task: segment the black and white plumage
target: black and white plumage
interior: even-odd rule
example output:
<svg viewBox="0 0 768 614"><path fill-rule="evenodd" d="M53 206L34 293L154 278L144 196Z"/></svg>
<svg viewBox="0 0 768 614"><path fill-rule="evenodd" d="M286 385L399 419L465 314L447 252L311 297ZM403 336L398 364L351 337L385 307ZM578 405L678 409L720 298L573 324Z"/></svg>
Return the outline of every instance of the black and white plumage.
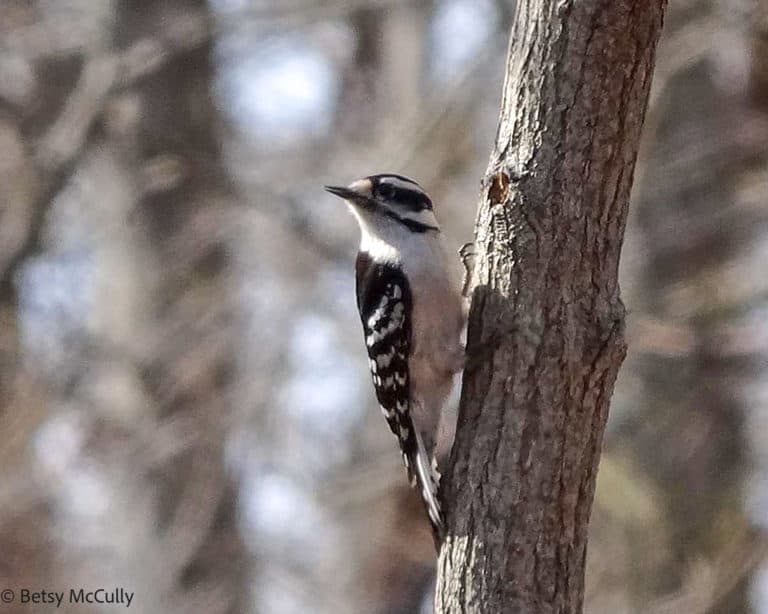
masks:
<svg viewBox="0 0 768 614"><path fill-rule="evenodd" d="M356 265L357 299L376 396L390 428L398 440L411 484L419 486L436 538L440 539L443 528L438 495L439 475L435 469L443 406L452 386L454 374L462 368L463 349L460 339L463 326L462 301L446 252L430 198L416 182L399 175L386 174L367 177L345 187L326 187L328 191L346 200L361 229L361 242ZM441 425L450 433L452 425Z"/></svg>

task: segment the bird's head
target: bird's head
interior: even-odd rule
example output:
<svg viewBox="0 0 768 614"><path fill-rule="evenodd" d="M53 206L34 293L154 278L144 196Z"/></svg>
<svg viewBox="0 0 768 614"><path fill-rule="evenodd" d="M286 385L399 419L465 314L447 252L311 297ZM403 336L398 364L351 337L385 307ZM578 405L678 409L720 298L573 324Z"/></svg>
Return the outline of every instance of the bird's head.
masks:
<svg viewBox="0 0 768 614"><path fill-rule="evenodd" d="M345 187L333 186L324 186L327 191L344 199L361 222L375 225L395 222L414 232L421 233L440 230L433 212L432 201L423 189L414 181L401 175L391 174L380 174L369 176L358 180Z"/></svg>

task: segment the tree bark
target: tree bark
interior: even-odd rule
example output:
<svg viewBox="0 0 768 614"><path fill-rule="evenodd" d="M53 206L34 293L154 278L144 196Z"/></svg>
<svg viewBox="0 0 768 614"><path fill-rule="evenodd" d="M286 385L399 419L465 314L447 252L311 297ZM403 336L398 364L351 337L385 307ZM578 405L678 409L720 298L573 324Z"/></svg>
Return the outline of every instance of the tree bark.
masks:
<svg viewBox="0 0 768 614"><path fill-rule="evenodd" d="M633 172L666 0L585 0L579 1L521 0L513 24L496 142L483 185L476 225L477 260L468 335L468 364L464 377L457 437L444 488L448 532L438 559L437 613L574 613L582 611L588 525L603 434L616 375L625 354L624 317L617 276Z"/></svg>

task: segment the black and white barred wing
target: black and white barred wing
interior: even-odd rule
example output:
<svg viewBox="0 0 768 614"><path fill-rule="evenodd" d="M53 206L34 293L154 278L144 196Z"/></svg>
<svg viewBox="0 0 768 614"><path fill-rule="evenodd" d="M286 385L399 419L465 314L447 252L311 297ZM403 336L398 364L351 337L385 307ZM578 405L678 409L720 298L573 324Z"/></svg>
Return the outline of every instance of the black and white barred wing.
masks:
<svg viewBox="0 0 768 614"><path fill-rule="evenodd" d="M442 522L437 497L437 479L419 432L413 422L409 404L409 376L408 363L411 329L411 295L407 280L395 270L383 265L373 265L372 270L358 271L358 298L370 368L377 398L391 431L398 439L404 463L412 486L418 484L431 521L436 531L440 531Z"/></svg>
<svg viewBox="0 0 768 614"><path fill-rule="evenodd" d="M415 433L409 410L409 383L408 360L410 337L410 323L406 316L406 308L410 298L404 291L406 287L396 281L389 281L381 287L382 292L372 301L373 309L362 315L365 340L374 387L381 409L393 434L398 438L403 455L403 459L411 481L414 479L409 452L416 449Z"/></svg>

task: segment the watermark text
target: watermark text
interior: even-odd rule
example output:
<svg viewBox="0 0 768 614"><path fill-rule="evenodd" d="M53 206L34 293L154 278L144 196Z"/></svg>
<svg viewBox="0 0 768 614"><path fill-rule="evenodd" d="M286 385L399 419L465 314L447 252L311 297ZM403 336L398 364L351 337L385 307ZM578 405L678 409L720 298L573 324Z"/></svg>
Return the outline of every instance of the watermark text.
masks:
<svg viewBox="0 0 768 614"><path fill-rule="evenodd" d="M86 588L80 587L57 591L38 588L25 587L17 589L8 588L0 590L0 612L3 605L15 603L26 605L42 605L59 608L64 604L95 604L129 608L134 599L135 593L122 587L110 588Z"/></svg>

